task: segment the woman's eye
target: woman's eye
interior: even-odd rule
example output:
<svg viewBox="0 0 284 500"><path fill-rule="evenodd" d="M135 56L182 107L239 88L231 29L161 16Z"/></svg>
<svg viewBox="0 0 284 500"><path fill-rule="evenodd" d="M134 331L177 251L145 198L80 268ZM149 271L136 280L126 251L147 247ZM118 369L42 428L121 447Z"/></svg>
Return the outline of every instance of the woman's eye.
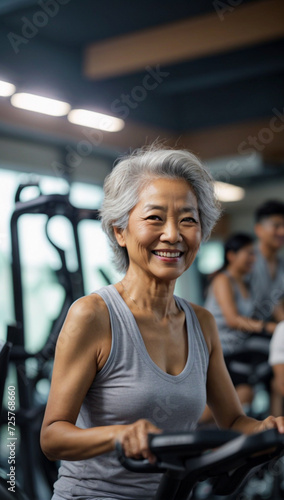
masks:
<svg viewBox="0 0 284 500"><path fill-rule="evenodd" d="M183 217L182 222L190 222L197 223L197 221L192 217L187 217L185 218L184 219Z"/></svg>
<svg viewBox="0 0 284 500"><path fill-rule="evenodd" d="M161 217L160 217L156 215L152 215L150 216L149 217L148 215L147 220L155 220L160 221L162 220Z"/></svg>

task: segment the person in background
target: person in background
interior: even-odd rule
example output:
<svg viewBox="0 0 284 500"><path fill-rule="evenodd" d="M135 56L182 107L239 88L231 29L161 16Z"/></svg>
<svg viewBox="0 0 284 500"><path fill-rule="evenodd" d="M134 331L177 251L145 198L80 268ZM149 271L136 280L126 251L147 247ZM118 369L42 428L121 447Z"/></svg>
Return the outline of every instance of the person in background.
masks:
<svg viewBox="0 0 284 500"><path fill-rule="evenodd" d="M224 264L220 270L216 272L210 285L204 307L210 311L215 318L218 328L224 354L231 353L241 344L246 340L248 333L260 333L264 331L269 334L272 334L276 326L276 322L266 322L261 319L253 319L254 305L254 296L246 278L252 270L255 260L254 238L246 233L234 233L226 241L224 245Z"/></svg>
<svg viewBox="0 0 284 500"><path fill-rule="evenodd" d="M272 381L271 390L271 413L275 416L279 416L283 409L284 385L284 320L277 325L274 333L270 343L269 356L269 363L272 368L274 377Z"/></svg>
<svg viewBox="0 0 284 500"><path fill-rule="evenodd" d="M215 275L210 285L204 307L212 313L216 321L222 346L224 357L235 352L243 346L249 334L264 333L273 334L276 324L275 322L266 322L261 319L253 319L254 303L254 298L246 281L246 277L251 270L255 262L254 238L246 233L235 233L228 238L224 245L224 265ZM253 396L253 392L250 386L237 376L231 375L232 379L242 404L246 405L251 403Z"/></svg>
<svg viewBox="0 0 284 500"><path fill-rule="evenodd" d="M266 321L272 320L278 322L284 320L284 259L279 256L279 252L284 245L284 203L277 201L267 201L256 210L255 217L255 231L258 241L256 247L256 260L250 276L250 285L254 299L254 309L253 313L254 317Z"/></svg>

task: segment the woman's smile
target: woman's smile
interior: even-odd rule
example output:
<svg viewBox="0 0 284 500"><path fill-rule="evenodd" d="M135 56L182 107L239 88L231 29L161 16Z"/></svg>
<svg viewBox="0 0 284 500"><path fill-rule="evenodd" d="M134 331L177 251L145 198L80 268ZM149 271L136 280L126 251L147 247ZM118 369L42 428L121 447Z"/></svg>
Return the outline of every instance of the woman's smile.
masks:
<svg viewBox="0 0 284 500"><path fill-rule="evenodd" d="M153 250L152 253L159 258L164 261L173 262L178 262L184 253L184 252L178 250L166 249L164 250Z"/></svg>

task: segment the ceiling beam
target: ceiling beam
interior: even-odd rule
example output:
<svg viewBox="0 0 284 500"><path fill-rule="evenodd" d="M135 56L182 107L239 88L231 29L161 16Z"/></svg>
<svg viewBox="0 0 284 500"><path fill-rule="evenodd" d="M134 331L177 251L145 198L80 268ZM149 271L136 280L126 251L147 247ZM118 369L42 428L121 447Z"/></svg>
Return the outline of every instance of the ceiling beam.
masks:
<svg viewBox="0 0 284 500"><path fill-rule="evenodd" d="M113 77L137 71L145 70L146 65L165 65L216 54L279 38L284 36L284 2L280 0L261 0L238 6L232 11L227 13L222 21L218 16L217 12L183 20L154 28L144 30L91 44L85 49L84 72L86 77L98 80L109 77Z"/></svg>
<svg viewBox="0 0 284 500"><path fill-rule="evenodd" d="M247 59L247 63L243 61L241 65L236 63L233 65L224 67L221 69L215 63L215 70L211 70L203 73L196 73L189 75L184 74L183 76L174 77L169 80L165 80L159 92L165 95L170 95L173 93L185 93L218 87L250 79L260 78L264 76L271 75L284 72L284 57L280 58L275 57L272 52L270 58L258 60Z"/></svg>
<svg viewBox="0 0 284 500"><path fill-rule="evenodd" d="M277 163L284 165L284 114L279 109L276 113L269 118L216 127L196 132L190 132L180 135L179 146L188 149L199 156L203 159L210 159L238 155L253 156L255 152L261 154L264 160L268 159L277 158Z"/></svg>

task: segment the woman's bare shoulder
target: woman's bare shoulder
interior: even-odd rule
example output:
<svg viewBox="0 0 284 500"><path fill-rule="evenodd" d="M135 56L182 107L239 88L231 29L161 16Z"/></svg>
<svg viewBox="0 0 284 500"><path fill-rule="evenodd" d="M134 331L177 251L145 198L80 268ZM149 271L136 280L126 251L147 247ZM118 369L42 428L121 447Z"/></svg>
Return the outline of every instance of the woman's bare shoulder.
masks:
<svg viewBox="0 0 284 500"><path fill-rule="evenodd" d="M100 295L93 293L82 297L76 300L71 306L69 310L68 314L72 316L74 320L78 320L87 324L108 319L108 309L105 302Z"/></svg>
<svg viewBox="0 0 284 500"><path fill-rule="evenodd" d="M209 311L205 308L199 305L192 303L190 303L190 304L194 311L201 325L210 326L214 325L215 321L214 317L211 313L210 311Z"/></svg>
<svg viewBox="0 0 284 500"><path fill-rule="evenodd" d="M210 354L211 353L212 347L216 333L218 334L216 323L214 316L205 308L201 306L196 304L190 303L196 315L198 320L206 342Z"/></svg>
<svg viewBox="0 0 284 500"><path fill-rule="evenodd" d="M58 339L58 348L62 342L63 344L66 337L68 337L69 344L71 342L76 347L90 346L93 342L101 339L110 333L110 321L107 307L103 299L98 294L90 294L77 299L70 307Z"/></svg>
<svg viewBox="0 0 284 500"><path fill-rule="evenodd" d="M219 272L215 277L212 282L212 286L213 290L217 288L218 287L226 287L230 286L231 282L229 276L223 272Z"/></svg>

